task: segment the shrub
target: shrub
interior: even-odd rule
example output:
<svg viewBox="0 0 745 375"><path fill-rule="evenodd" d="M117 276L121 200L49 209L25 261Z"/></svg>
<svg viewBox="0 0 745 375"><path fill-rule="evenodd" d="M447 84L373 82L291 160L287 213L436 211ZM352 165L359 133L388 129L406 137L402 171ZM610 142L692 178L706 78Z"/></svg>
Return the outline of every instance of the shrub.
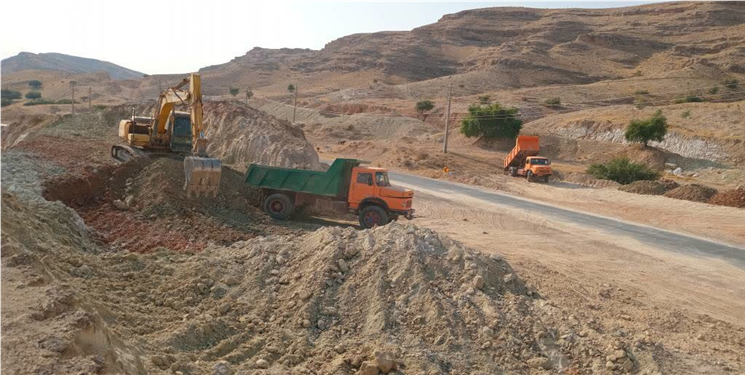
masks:
<svg viewBox="0 0 745 375"><path fill-rule="evenodd" d="M428 100L424 100L416 103L415 107L417 111L421 114L423 114L428 111L433 109L434 108L434 104L432 101Z"/></svg>
<svg viewBox="0 0 745 375"><path fill-rule="evenodd" d="M740 82L736 79L730 79L723 81L722 85L729 89L733 90L737 88L739 83Z"/></svg>
<svg viewBox="0 0 745 375"><path fill-rule="evenodd" d="M650 140L658 141L662 141L667 131L667 121L665 115L664 117L659 109L653 116L645 120L632 120L626 129L624 136L627 141L632 142L641 142L646 146Z"/></svg>
<svg viewBox="0 0 745 375"><path fill-rule="evenodd" d="M289 84L287 88L288 91L290 92L294 92L296 89L294 85L293 84Z"/></svg>
<svg viewBox="0 0 745 375"><path fill-rule="evenodd" d="M24 103L23 105L26 106L42 105L57 104L57 102L53 100L43 99L37 99L39 100L29 101Z"/></svg>
<svg viewBox="0 0 745 375"><path fill-rule="evenodd" d="M230 87L229 89L229 93L233 96L235 97L239 92L239 89L234 87Z"/></svg>
<svg viewBox="0 0 745 375"><path fill-rule="evenodd" d="M547 107L554 108L560 107L561 106L561 102L560 98L556 97L554 98L550 98L544 101L544 105Z"/></svg>
<svg viewBox="0 0 745 375"><path fill-rule="evenodd" d="M710 93L708 94L714 95L718 93L719 91L719 87L717 86L710 88L708 92Z"/></svg>
<svg viewBox="0 0 745 375"><path fill-rule="evenodd" d="M12 100L19 99L23 98L21 92L7 89L2 89L0 95L3 99L7 99Z"/></svg>
<svg viewBox="0 0 745 375"><path fill-rule="evenodd" d="M12 104L13 100L6 98L1 98L0 101L0 106L4 107L8 105Z"/></svg>
<svg viewBox="0 0 745 375"><path fill-rule="evenodd" d="M93 104L93 108L96 110L104 110L108 107L106 105L98 104L94 105Z"/></svg>
<svg viewBox="0 0 745 375"><path fill-rule="evenodd" d="M463 120L461 124L461 133L468 137L474 137L483 136L489 138L514 138L519 134L523 121L517 118L518 113L518 109L513 107L509 108L502 107L498 102L487 106L473 105L468 108L469 113Z"/></svg>
<svg viewBox="0 0 745 375"><path fill-rule="evenodd" d="M645 98L641 97L636 97L634 101L635 108L640 109L642 109L646 107L647 106L647 102Z"/></svg>
<svg viewBox="0 0 745 375"><path fill-rule="evenodd" d="M690 94L689 94L685 96L686 97L676 99L675 103L680 104L680 103L693 102L703 102L704 100L700 97L696 95Z"/></svg>
<svg viewBox="0 0 745 375"><path fill-rule="evenodd" d="M30 91L25 94L25 98L28 99L32 100L36 100L42 97L41 93L36 91Z"/></svg>
<svg viewBox="0 0 745 375"><path fill-rule="evenodd" d="M483 96L478 96L478 100L480 104L487 105L491 102L491 99L489 95L481 95Z"/></svg>
<svg viewBox="0 0 745 375"><path fill-rule="evenodd" d="M73 103L74 102L70 99L64 98L66 99L60 99L55 102L57 104L68 104L68 105ZM77 104L80 102L76 101L75 100L75 104Z"/></svg>
<svg viewBox="0 0 745 375"><path fill-rule="evenodd" d="M685 119L690 117L690 111L685 111L681 113L681 117Z"/></svg>
<svg viewBox="0 0 745 375"><path fill-rule="evenodd" d="M636 95L648 95L649 93L649 91L647 90L638 90L633 93Z"/></svg>
<svg viewBox="0 0 745 375"><path fill-rule="evenodd" d="M615 181L624 185L631 183L638 180L654 180L658 178L659 174L651 169L646 164L634 163L627 158L617 158L605 164L597 163L593 164L587 169L587 173L593 175L595 178Z"/></svg>
<svg viewBox="0 0 745 375"><path fill-rule="evenodd" d="M33 88L34 89L40 89L42 86L42 82L38 80L32 80L28 82L29 87Z"/></svg>

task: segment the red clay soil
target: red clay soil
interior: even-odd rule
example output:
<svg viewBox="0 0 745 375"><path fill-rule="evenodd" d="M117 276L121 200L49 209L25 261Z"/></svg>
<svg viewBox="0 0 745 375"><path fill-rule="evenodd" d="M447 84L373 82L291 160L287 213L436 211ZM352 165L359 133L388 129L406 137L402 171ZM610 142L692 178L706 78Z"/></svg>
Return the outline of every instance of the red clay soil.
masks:
<svg viewBox="0 0 745 375"><path fill-rule="evenodd" d="M708 202L710 198L716 194L717 190L713 188L697 184L692 184L688 185L684 185L665 193L664 196L677 199L699 202Z"/></svg>
<svg viewBox="0 0 745 375"><path fill-rule="evenodd" d="M708 203L718 205L734 207L741 208L745 208L745 188L739 188L737 189L729 190L718 193L711 198Z"/></svg>

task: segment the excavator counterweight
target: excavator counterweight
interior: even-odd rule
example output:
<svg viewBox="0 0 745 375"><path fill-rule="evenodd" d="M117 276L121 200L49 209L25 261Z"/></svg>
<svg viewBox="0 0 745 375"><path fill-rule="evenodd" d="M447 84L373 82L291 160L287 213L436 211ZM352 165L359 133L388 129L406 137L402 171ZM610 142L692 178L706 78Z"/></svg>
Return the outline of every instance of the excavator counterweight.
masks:
<svg viewBox="0 0 745 375"><path fill-rule="evenodd" d="M204 137L205 129L203 113L200 75L192 74L177 85L160 92L158 104L152 117L133 116L129 119L122 119L119 124L119 137L127 144L123 145L113 145L111 151L112 157L123 162L137 158L153 156L162 154L171 155L175 154L184 156L185 190L187 197L207 195L215 196L219 188L221 173L221 160L207 157L208 139ZM188 107L186 112L175 110L180 106ZM183 88L188 85L188 89Z"/></svg>

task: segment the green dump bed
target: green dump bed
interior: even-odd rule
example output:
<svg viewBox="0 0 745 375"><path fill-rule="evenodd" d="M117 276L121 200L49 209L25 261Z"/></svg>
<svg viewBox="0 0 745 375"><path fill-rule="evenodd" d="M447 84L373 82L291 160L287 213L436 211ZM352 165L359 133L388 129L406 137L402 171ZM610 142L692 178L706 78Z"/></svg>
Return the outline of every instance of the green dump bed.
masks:
<svg viewBox="0 0 745 375"><path fill-rule="evenodd" d="M252 186L269 189L304 193L323 196L342 198L346 199L348 192L352 168L360 165L361 161L354 159L336 159L326 172L308 170L273 167L255 164L251 164L247 170L245 183Z"/></svg>

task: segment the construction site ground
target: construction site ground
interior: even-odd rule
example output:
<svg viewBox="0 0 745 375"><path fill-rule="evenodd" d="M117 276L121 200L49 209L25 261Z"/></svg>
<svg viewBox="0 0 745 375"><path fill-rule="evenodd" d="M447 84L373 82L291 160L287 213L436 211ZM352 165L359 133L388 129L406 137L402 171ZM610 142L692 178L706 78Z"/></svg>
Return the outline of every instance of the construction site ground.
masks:
<svg viewBox="0 0 745 375"><path fill-rule="evenodd" d="M289 222L270 221L258 208L258 194L242 184L242 171L225 167L219 196L196 201L183 197L180 159L157 157L146 163L118 165L109 160L108 147L116 140L115 120L126 115L121 109L49 120L29 121L3 142L3 281L3 370L13 373L229 373L355 373L390 362L401 373L673 373L712 374L745 372L743 267L712 257L677 254L628 238L548 219L539 214L491 205L459 194L445 195L419 188L415 197L416 219L362 232L351 217L300 216ZM741 247L745 245L740 209L647 196L566 183L534 184L493 173L478 181L455 166L451 174L439 176L442 160L475 160L476 171L497 168L498 162L479 159L488 154L455 149L443 158L431 148L412 148L407 155L423 168L408 168L401 160L373 157L373 162L391 166L399 173L412 173L483 186L550 204L713 239ZM318 142L322 158L342 155L364 157L339 145Z"/></svg>

